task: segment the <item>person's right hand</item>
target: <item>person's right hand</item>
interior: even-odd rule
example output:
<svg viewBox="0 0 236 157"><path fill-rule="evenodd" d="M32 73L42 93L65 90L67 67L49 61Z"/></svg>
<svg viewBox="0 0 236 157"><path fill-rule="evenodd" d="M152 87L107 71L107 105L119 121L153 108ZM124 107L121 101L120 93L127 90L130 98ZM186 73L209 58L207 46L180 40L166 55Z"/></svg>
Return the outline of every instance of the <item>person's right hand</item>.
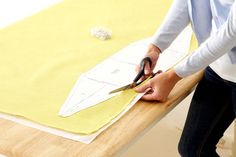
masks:
<svg viewBox="0 0 236 157"><path fill-rule="evenodd" d="M152 62L152 64L150 68L149 64L145 65L145 70L144 72L146 77L150 76L152 74L153 70L155 67L158 59L161 52L161 51L158 47L153 44L150 44L147 51L146 55L143 57L150 57L150 58ZM136 67L136 71L139 72L140 70L140 65L137 65ZM143 77L142 79L144 79Z"/></svg>

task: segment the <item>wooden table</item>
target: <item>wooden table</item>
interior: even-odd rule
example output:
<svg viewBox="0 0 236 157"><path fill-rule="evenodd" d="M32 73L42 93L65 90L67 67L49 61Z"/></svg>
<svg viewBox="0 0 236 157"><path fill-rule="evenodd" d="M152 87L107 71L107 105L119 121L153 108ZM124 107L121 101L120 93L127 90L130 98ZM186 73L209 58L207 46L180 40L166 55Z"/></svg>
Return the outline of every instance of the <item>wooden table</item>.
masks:
<svg viewBox="0 0 236 157"><path fill-rule="evenodd" d="M157 122L162 119L165 115L190 93L202 76L202 71L196 74L181 80L175 87L171 93L168 100L164 103L150 102L139 101L134 107L117 122L101 134L89 145L84 144L60 137L31 128L6 120L0 118L0 153L9 157L101 157L120 156L125 150L148 130Z"/></svg>

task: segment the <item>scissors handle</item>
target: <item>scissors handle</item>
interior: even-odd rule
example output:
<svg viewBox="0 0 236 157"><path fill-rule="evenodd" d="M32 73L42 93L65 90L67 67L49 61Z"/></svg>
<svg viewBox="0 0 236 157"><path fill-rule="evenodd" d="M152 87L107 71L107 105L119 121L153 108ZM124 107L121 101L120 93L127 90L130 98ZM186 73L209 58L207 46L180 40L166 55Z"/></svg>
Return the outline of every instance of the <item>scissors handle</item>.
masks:
<svg viewBox="0 0 236 157"><path fill-rule="evenodd" d="M134 82L136 82L144 75L146 74L144 73L146 64L149 63L150 68L152 64L151 58L150 57L146 57L144 58L143 58L140 64L140 71L139 72L133 81Z"/></svg>

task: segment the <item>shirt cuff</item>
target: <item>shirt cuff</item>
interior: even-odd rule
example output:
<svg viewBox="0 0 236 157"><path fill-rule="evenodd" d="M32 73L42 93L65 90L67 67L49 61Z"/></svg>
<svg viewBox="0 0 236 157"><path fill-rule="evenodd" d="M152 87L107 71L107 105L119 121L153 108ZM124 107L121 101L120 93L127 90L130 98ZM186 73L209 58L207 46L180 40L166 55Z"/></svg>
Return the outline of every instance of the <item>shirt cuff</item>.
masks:
<svg viewBox="0 0 236 157"><path fill-rule="evenodd" d="M157 47L161 50L161 52L165 51L169 46L169 40L168 39L164 40L164 38L160 39L162 38L152 37L151 42L151 44L155 45Z"/></svg>
<svg viewBox="0 0 236 157"><path fill-rule="evenodd" d="M186 77L191 74L189 71L189 67L188 69L186 65L187 59L186 57L185 59L178 64L173 67L175 68L173 68L177 75L182 78Z"/></svg>

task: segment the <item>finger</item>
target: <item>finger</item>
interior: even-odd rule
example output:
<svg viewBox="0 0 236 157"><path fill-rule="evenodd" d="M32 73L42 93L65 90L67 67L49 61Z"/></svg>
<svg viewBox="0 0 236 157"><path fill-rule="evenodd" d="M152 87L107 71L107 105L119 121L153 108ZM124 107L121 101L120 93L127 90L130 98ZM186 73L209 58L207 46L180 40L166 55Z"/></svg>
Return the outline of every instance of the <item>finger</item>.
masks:
<svg viewBox="0 0 236 157"><path fill-rule="evenodd" d="M143 76L138 80L142 81L146 79L148 77L145 75Z"/></svg>
<svg viewBox="0 0 236 157"><path fill-rule="evenodd" d="M165 97L158 95L159 94L152 91L152 93L148 92L141 98L142 100L153 101L153 100L161 102L165 102L167 99L167 97Z"/></svg>
<svg viewBox="0 0 236 157"><path fill-rule="evenodd" d="M158 70L157 73L158 74L162 73L163 71L162 70Z"/></svg>
<svg viewBox="0 0 236 157"><path fill-rule="evenodd" d="M148 93L143 96L142 99L143 100L148 100L149 101L154 100L158 100L155 92L150 93L149 91Z"/></svg>
<svg viewBox="0 0 236 157"><path fill-rule="evenodd" d="M146 80L150 75L144 75L138 80L142 81Z"/></svg>
<svg viewBox="0 0 236 157"><path fill-rule="evenodd" d="M152 73L153 75L154 78L157 74L158 75L162 73L162 70L158 70L156 73Z"/></svg>
<svg viewBox="0 0 236 157"><path fill-rule="evenodd" d="M150 88L150 83L146 82L148 83L146 83L143 85L139 86L135 88L135 91L141 93L146 91L146 89Z"/></svg>
<svg viewBox="0 0 236 157"><path fill-rule="evenodd" d="M144 71L145 75L151 75L152 71L150 66L151 65L147 64L146 63Z"/></svg>
<svg viewBox="0 0 236 157"><path fill-rule="evenodd" d="M143 100L152 101L158 101L162 102L166 101L166 98L163 98L158 95L156 94L158 93L152 92L153 93L148 92L148 93L144 95L141 99Z"/></svg>

